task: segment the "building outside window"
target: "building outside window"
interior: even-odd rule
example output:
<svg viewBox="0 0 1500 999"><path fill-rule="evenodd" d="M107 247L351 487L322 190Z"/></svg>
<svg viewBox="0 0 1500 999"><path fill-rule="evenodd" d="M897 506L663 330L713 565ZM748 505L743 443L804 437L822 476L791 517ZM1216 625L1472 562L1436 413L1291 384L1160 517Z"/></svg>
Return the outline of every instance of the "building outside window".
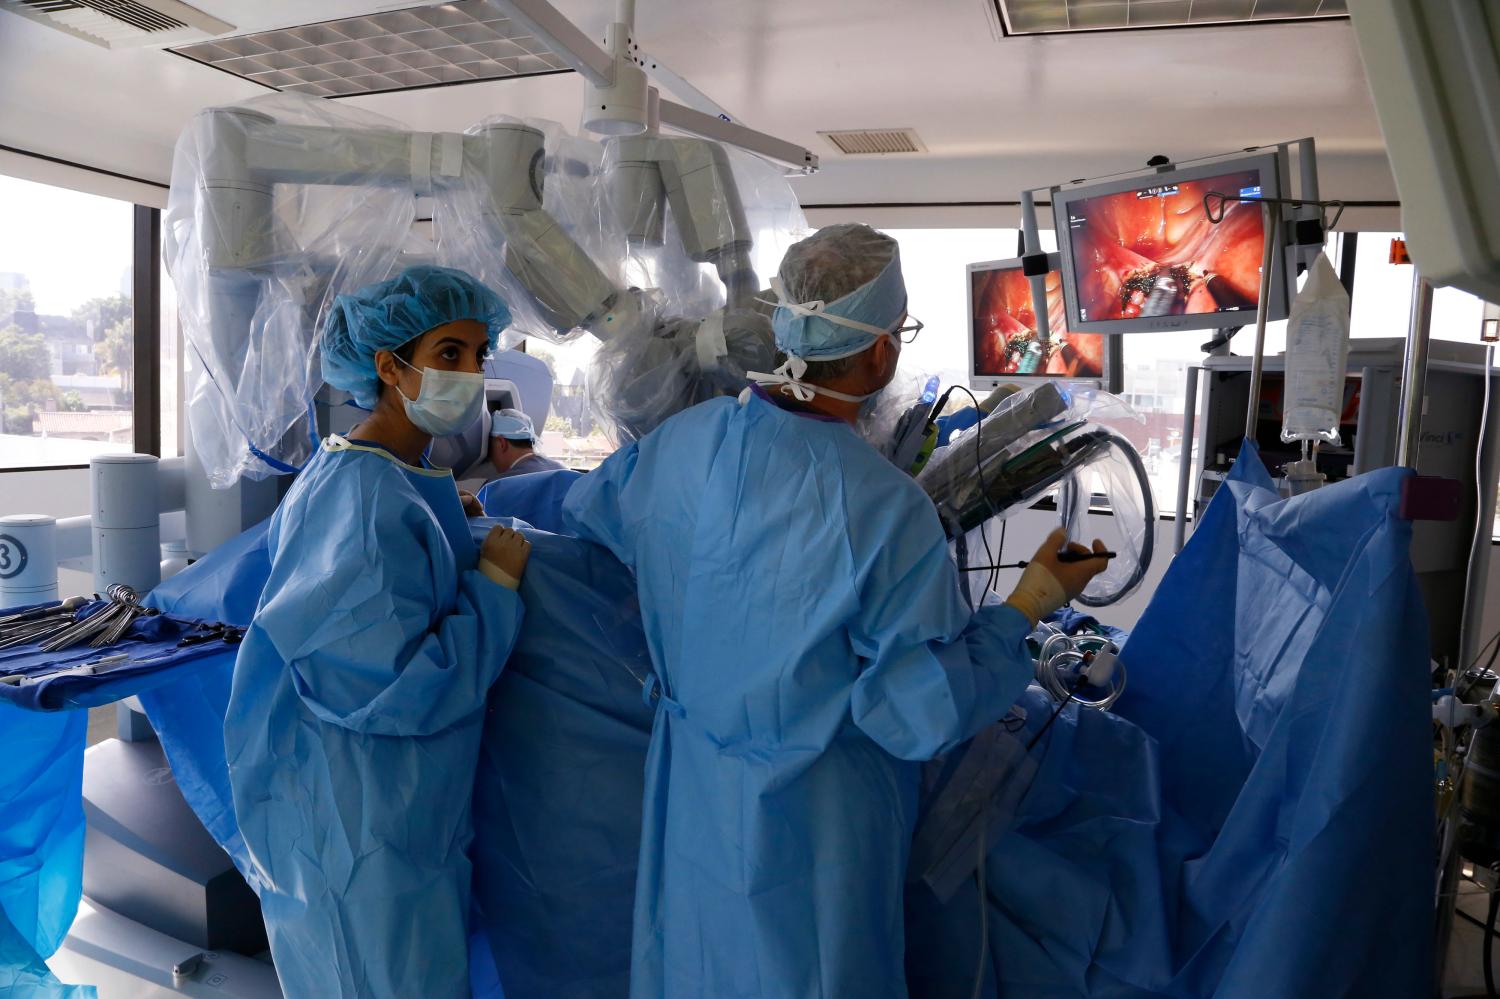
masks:
<svg viewBox="0 0 1500 999"><path fill-rule="evenodd" d="M532 339L527 341L525 351L546 363L554 378L551 405L545 427L541 427L540 451L567 467L582 470L596 468L615 448L603 426L595 419L588 390L589 370L599 343L590 333L577 339L564 344L554 344Z"/></svg>
<svg viewBox="0 0 1500 999"><path fill-rule="evenodd" d="M130 203L0 176L0 339L0 468L85 464L96 453L133 451L133 207Z"/></svg>

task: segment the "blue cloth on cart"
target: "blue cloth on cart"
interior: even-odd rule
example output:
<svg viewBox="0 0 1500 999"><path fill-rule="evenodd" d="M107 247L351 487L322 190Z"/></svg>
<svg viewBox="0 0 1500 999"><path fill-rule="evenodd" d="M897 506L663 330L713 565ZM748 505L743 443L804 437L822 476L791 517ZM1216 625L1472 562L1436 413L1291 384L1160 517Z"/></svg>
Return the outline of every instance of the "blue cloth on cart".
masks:
<svg viewBox="0 0 1500 999"><path fill-rule="evenodd" d="M0 673L43 677L38 681L20 685L0 684L0 700L25 709L39 711L87 708L120 700L159 684L175 682L180 666L212 657L228 647L223 643L206 642L179 648L177 643L193 630L193 621L159 615L136 618L121 642L107 649L92 648L86 643L60 652L44 653L29 644L0 651ZM47 677L55 671L94 662L114 654L129 654L131 661L108 665L100 674ZM109 601L96 601L83 608L82 619L104 611Z"/></svg>
<svg viewBox="0 0 1500 999"><path fill-rule="evenodd" d="M515 518L544 531L556 534L567 533L562 525L561 510L562 502L574 483L582 477L582 473L569 469L554 469L545 471L494 479L485 485L478 494L478 498L488 516Z"/></svg>
<svg viewBox="0 0 1500 999"><path fill-rule="evenodd" d="M1234 999L1275 995L1421 995L1430 989L1432 793L1427 685L1427 623L1409 559L1411 525L1398 517L1403 469L1381 470L1282 501L1253 448L1247 447L1184 550L1175 560L1123 652L1129 687L1112 716L1068 706L1033 751L1040 766L1012 826L995 834L985 862L988 938L983 995L1039 997L1203 997ZM908 977L912 997L969 996L980 957L977 883L973 879L944 905L916 886L908 895ZM1028 713L1026 742L1052 714L1044 700Z"/></svg>
<svg viewBox="0 0 1500 999"><path fill-rule="evenodd" d="M0 995L34 999L82 999L93 991L73 990L58 983L42 962L58 948L74 918L81 892L84 828L81 798L82 768L87 716L80 712L35 712L0 702L0 734L4 741L8 765L0 773Z"/></svg>
<svg viewBox="0 0 1500 999"><path fill-rule="evenodd" d="M85 830L81 794L87 715L80 710L165 686L175 686L201 668L212 669L214 660L232 660L232 647L217 642L178 648L176 643L190 630L192 622L160 615L134 621L123 642L105 650L82 647L49 654L27 645L0 651L0 674L39 674L96 660L117 651L149 663L119 665L100 675L58 677L20 686L0 685L0 735L4 741L8 764L0 778L0 995L79 997L90 993L59 985L40 962L57 949L75 916L82 886L82 856ZM85 617L105 609L101 600L86 608ZM221 736L216 756L224 756Z"/></svg>
<svg viewBox="0 0 1500 999"><path fill-rule="evenodd" d="M97 993L95 987L84 985L64 985L52 974L29 940L25 939L6 917L0 912L0 995L12 999L95 999Z"/></svg>

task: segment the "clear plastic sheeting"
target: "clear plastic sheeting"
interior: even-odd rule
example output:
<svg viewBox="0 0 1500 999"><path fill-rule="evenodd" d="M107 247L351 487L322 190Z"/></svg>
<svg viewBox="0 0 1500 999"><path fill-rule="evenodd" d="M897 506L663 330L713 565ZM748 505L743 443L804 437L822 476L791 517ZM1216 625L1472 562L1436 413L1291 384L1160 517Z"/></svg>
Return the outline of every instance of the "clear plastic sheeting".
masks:
<svg viewBox="0 0 1500 999"><path fill-rule="evenodd" d="M554 123L495 116L461 133L414 133L398 122L324 100L284 93L200 113L177 143L165 238L165 257L178 290L189 357L188 404L192 452L216 487L293 471L311 455L310 403L320 387L318 337L333 297L391 276L413 262L463 269L500 294L515 316L502 348L529 336L560 343L591 332L606 344L590 390L596 407L627 439L639 436L687 405L743 388L745 370L770 366L772 335L760 281L806 224L781 170L748 154L692 137L644 136L603 144L571 135Z"/></svg>
<svg viewBox="0 0 1500 999"><path fill-rule="evenodd" d="M644 300L639 321L619 329L613 337L604 340L593 359L588 391L598 416L614 427L617 442L638 440L675 413L718 396L737 394L747 385L746 371L763 370L774 362L775 351L769 317L752 309L717 311L702 319L666 316L659 296ZM644 298L638 290L629 293Z"/></svg>
<svg viewBox="0 0 1500 999"><path fill-rule="evenodd" d="M1077 598L1078 603L1093 607L1110 605L1130 595L1140 586L1154 554L1156 513L1149 477L1139 454L1127 438L1104 427L1098 430L1107 436L1107 445L1096 451L1093 458L1065 479L1059 491L1058 505L1064 527L1072 539L1102 539L1107 549L1116 553L1104 571L1095 576ZM1090 509L1106 508L1111 516L1088 519Z"/></svg>
<svg viewBox="0 0 1500 999"><path fill-rule="evenodd" d="M1116 556L1107 570L1093 580L1078 601L1089 606L1104 606L1123 598L1140 585L1153 554L1155 509L1149 482L1134 447L1121 434L1095 421L1140 419L1120 398L1093 388L1048 382L1005 399L989 417L953 438L949 445L938 450L916 479L934 503L965 568L998 549L991 525L1033 505L1057 489L1059 510L1070 537L1094 537L1102 532L1083 522L1092 505L1105 506L1114 513L1103 539ZM970 595L982 599L988 576L983 573L965 573Z"/></svg>
<svg viewBox="0 0 1500 999"><path fill-rule="evenodd" d="M164 234L164 258L175 286L188 357L186 399L193 448L215 488L231 486L242 474L259 480L305 462L312 450L307 408L320 382L316 336L334 296L392 275L415 216L408 137L397 122L341 104L279 93L232 108L206 110L195 117L177 143ZM366 181L356 185L341 184L341 165L359 164Z"/></svg>
<svg viewBox="0 0 1500 999"><path fill-rule="evenodd" d="M515 315L511 334L501 346L511 347L525 335L560 343L577 337L608 314L616 300L620 267L601 266L601 262L624 257L623 238L610 245L598 223L597 188L602 151L595 143L570 137L555 123L494 116L468 129L462 138L462 172L434 187L432 227L435 257L442 264L466 270L503 295Z"/></svg>
<svg viewBox="0 0 1500 999"><path fill-rule="evenodd" d="M606 143L599 200L603 230L623 236L629 246L625 275L627 285L660 289L672 314L701 316L723 307L742 309L764 293L764 278L775 272L788 246L805 233L806 222L780 168L748 153L696 138L642 135L612 139Z"/></svg>
<svg viewBox="0 0 1500 999"><path fill-rule="evenodd" d="M898 443L897 436L909 427L903 420L920 402L929 410L935 402L938 385L934 384L938 379L930 373L911 365L900 367L887 386L864 404L856 426L856 433L889 458L894 457L893 450Z"/></svg>
<svg viewBox="0 0 1500 999"><path fill-rule="evenodd" d="M588 387L592 406L621 442L639 439L676 412L720 395L737 394L747 383L747 371L771 369L775 362L774 337L761 276L774 273L786 248L804 233L806 222L780 169L751 155L699 139L639 136L610 140L606 147L600 198L602 245L617 245L607 234L617 233L628 249L621 278L630 287L605 326L594 330L603 342L593 361Z"/></svg>

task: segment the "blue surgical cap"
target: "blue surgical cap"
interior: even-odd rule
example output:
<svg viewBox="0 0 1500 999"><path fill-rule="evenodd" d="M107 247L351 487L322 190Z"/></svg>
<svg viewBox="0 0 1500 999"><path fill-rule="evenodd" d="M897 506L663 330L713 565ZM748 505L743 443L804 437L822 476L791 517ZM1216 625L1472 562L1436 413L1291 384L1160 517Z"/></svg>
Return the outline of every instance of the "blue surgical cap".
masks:
<svg viewBox="0 0 1500 999"><path fill-rule="evenodd" d="M789 248L774 285L780 301L772 319L777 345L784 353L808 360L831 360L854 355L870 347L883 331L893 331L906 311L907 299L897 243L890 237L862 224L828 226ZM833 315L860 324L864 329L830 320Z"/></svg>
<svg viewBox="0 0 1500 999"><path fill-rule="evenodd" d="M325 324L321 347L323 378L330 384L351 393L359 406L372 410L377 401L379 384L374 358L378 350L394 350L431 329L459 320L475 320L487 325L490 351L495 349L501 332L511 323L511 312L496 293L463 271L425 264L408 268L395 277L336 297Z"/></svg>
<svg viewBox="0 0 1500 999"><path fill-rule="evenodd" d="M494 413L491 420L490 437L503 437L508 440L534 442L536 438L533 421L523 412L515 409L503 409Z"/></svg>

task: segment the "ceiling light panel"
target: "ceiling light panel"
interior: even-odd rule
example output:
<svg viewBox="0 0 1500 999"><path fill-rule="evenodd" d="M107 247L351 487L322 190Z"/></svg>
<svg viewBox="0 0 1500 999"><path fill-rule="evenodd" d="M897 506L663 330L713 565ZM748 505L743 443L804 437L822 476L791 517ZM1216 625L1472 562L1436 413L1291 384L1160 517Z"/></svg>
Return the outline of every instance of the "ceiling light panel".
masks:
<svg viewBox="0 0 1500 999"><path fill-rule="evenodd" d="M274 89L324 96L378 93L458 83L551 73L569 69L563 60L507 16L501 5L490 0L461 0L448 4L383 12L176 47L173 52Z"/></svg>
<svg viewBox="0 0 1500 999"><path fill-rule="evenodd" d="M1339 18L1348 17L1348 0L993 0L997 5L1006 34L1017 35L1250 23L1284 20Z"/></svg>

